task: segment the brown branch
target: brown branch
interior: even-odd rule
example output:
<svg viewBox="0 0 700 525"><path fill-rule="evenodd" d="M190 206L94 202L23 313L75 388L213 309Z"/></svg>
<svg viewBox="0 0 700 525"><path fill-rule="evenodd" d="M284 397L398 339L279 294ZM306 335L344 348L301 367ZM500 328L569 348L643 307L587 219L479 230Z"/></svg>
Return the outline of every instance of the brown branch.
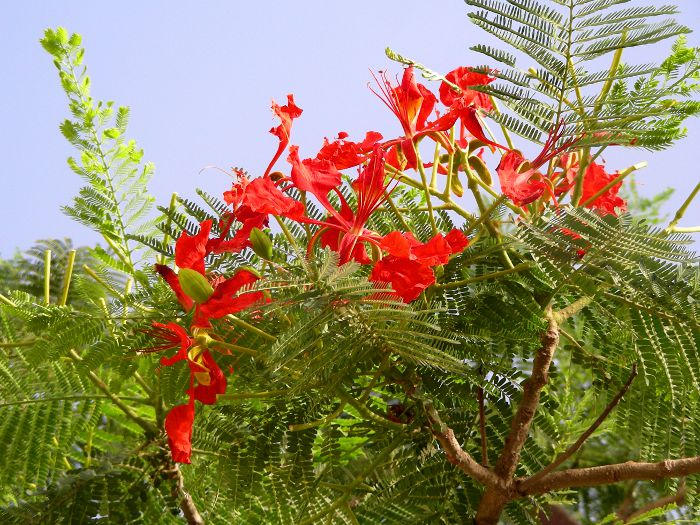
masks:
<svg viewBox="0 0 700 525"><path fill-rule="evenodd" d="M516 480L516 492L521 496L543 494L552 491L577 487L588 487L615 483L628 480L655 480L682 477L692 474L700 473L700 456L686 458L660 461L656 463L628 462L595 467L571 469L555 472L551 472L535 483L528 484L526 490L521 484L528 480Z"/></svg>
<svg viewBox="0 0 700 525"><path fill-rule="evenodd" d="M548 373L559 338L558 326L551 312L547 316L548 326L541 340L542 344L535 356L531 376L524 383L522 398L511 423L511 427L500 456L494 470L496 477L500 479L501 483L487 488L482 497L478 508L475 521L477 525L496 525L501 513L506 504L518 494L514 490L514 482L513 477L520 458L520 454L528 435L539 401L540 394L548 380Z"/></svg>
<svg viewBox="0 0 700 525"><path fill-rule="evenodd" d="M650 511L667 506L674 503L679 504L683 502L687 492L687 488L684 481L682 481L676 493L654 501L642 507L625 518L623 522L628 523Z"/></svg>
<svg viewBox="0 0 700 525"><path fill-rule="evenodd" d="M503 478L508 479L512 478L518 463L521 451L528 436L529 430L537 408L541 391L548 381L548 373L559 338L558 326L551 313L548 318L548 327L542 338L542 345L535 355L531 376L524 384L523 395L511 425L510 432L506 439L503 450L495 467L496 474Z"/></svg>
<svg viewBox="0 0 700 525"><path fill-rule="evenodd" d="M198 510L190 494L186 490L184 486L184 478L178 466L176 464L175 468L177 479L176 489L177 494L180 498L180 507L187 521L188 525L204 525L205 523Z"/></svg>
<svg viewBox="0 0 700 525"><path fill-rule="evenodd" d="M579 437L577 441L570 446L545 468L522 483L521 488L526 489L529 484L535 483L550 472L554 470L570 458L599 427L619 403L631 385L634 379L637 375L637 367L635 363L628 379L621 389L605 408L605 409L592 425Z"/></svg>
<svg viewBox="0 0 700 525"><path fill-rule="evenodd" d="M432 434L439 442L449 462L461 469L465 474L487 486L487 487L503 485L502 481L492 472L481 465L470 456L461 446L457 440L453 430L442 422L437 412L429 401L424 403L424 407L428 417Z"/></svg>

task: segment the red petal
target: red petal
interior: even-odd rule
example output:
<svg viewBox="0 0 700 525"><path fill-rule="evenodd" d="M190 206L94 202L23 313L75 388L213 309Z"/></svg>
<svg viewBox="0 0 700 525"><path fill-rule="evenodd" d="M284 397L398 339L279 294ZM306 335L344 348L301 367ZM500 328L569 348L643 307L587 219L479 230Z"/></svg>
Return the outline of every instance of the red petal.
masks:
<svg viewBox="0 0 700 525"><path fill-rule="evenodd" d="M446 264L449 260L449 255L452 255L451 247L440 233L438 233L426 243L412 248L411 251L412 259L416 260L425 265L433 266Z"/></svg>
<svg viewBox="0 0 700 525"><path fill-rule="evenodd" d="M184 405L178 405L172 408L165 418L165 430L168 436L168 442L173 460L178 463L190 463L192 430L194 419L194 407L192 403Z"/></svg>
<svg viewBox="0 0 700 525"><path fill-rule="evenodd" d="M272 109L281 122L279 126L271 128L269 132L278 137L280 142L277 150L270 163L265 171L264 176L267 176L276 162L279 158L289 142L290 134L293 120L302 114L302 110L295 105L293 95L288 93L287 98L287 105L281 106L272 101Z"/></svg>
<svg viewBox="0 0 700 525"><path fill-rule="evenodd" d="M608 174L605 170L603 166L594 162L590 164L586 171L583 183L583 189L581 198L581 202L585 202L596 193L615 178L617 174ZM626 211L627 202L617 195L622 185L622 181L612 187L593 201L587 205L587 207L599 210L605 214L612 214L617 215L618 211Z"/></svg>
<svg viewBox="0 0 700 525"><path fill-rule="evenodd" d="M248 292L240 295L236 295L239 289L258 280L256 275L246 270L239 270L234 276L224 281L217 286L210 298L196 309L193 326L204 327L209 327L209 319L216 319L243 310L264 299L262 292Z"/></svg>
<svg viewBox="0 0 700 525"><path fill-rule="evenodd" d="M526 161L518 151L513 150L508 152L501 160L496 170L498 174L503 194L513 201L516 205L523 206L532 202L540 197L544 192L546 186L542 179L542 175L538 172L532 169L525 169L523 172L523 165Z"/></svg>
<svg viewBox="0 0 700 525"><path fill-rule="evenodd" d="M454 254L461 252L469 245L469 239L461 230L457 229L453 229L445 236L445 240L449 243L451 249L451 253Z"/></svg>
<svg viewBox="0 0 700 525"><path fill-rule="evenodd" d="M226 379L222 371L208 350L202 354L202 364L208 369L209 373L210 381L209 385L198 384L194 389L194 398L204 404L214 404L217 399L217 395L225 393L227 384Z"/></svg>
<svg viewBox="0 0 700 525"><path fill-rule="evenodd" d="M303 204L287 196L278 189L270 178L266 177L262 177L252 180L247 188L244 198L244 205L248 206L254 213L279 215L294 219L303 216L304 210Z"/></svg>
<svg viewBox="0 0 700 525"><path fill-rule="evenodd" d="M212 220L205 220L200 225L200 231L196 235L191 236L184 231L176 242L175 251L175 262L179 268L189 268L195 270L204 275L205 271L204 258L207 253L206 248L209 235L212 225Z"/></svg>
<svg viewBox="0 0 700 525"><path fill-rule="evenodd" d="M155 264L154 267L156 271L169 285L175 294L179 302L186 311L189 311L192 307L194 303L184 292L182 289L176 274L172 269L165 265Z"/></svg>
<svg viewBox="0 0 700 525"><path fill-rule="evenodd" d="M441 102L446 106L452 106L456 100L468 105L472 104L488 111L493 109L492 105L487 94L469 89L471 86L482 85L486 85L494 81L495 77L473 71L469 68L461 66L446 74L445 78L449 81L458 86L462 90L461 94L455 91L446 83L442 82L439 88L439 94Z"/></svg>
<svg viewBox="0 0 700 525"><path fill-rule="evenodd" d="M306 159L301 161L298 154L298 146L290 146L289 151L288 162L292 165L291 176L294 185L300 190L308 192L312 194L322 201L327 201L327 196L330 191L340 185L341 181L341 174L330 160L318 159Z"/></svg>
<svg viewBox="0 0 700 525"><path fill-rule="evenodd" d="M424 290L435 282L435 278L431 268L417 261L412 261L407 259L390 256L378 262L373 269L369 279L374 282L386 282L390 283L397 296L401 297L406 304L416 299L421 293Z"/></svg>

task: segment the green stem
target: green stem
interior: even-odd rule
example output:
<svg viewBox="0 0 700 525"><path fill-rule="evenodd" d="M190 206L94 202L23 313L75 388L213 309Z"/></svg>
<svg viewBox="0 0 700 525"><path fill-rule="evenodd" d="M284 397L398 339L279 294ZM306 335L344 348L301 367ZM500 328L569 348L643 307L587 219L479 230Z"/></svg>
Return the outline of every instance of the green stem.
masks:
<svg viewBox="0 0 700 525"><path fill-rule="evenodd" d="M165 231L163 239L163 246L167 246L170 240L168 232L172 223L172 216L174 213L177 206L178 200L178 194L175 192L173 192L169 204L166 225L164 231ZM166 264L166 258L165 254L160 254L160 264Z"/></svg>
<svg viewBox="0 0 700 525"><path fill-rule="evenodd" d="M507 144L510 149L515 149L514 144L506 127L502 124L500 124L500 128L503 134ZM490 95L489 98L493 107L495 114L502 114L496 100L493 96Z"/></svg>
<svg viewBox="0 0 700 525"><path fill-rule="evenodd" d="M267 340L274 343L277 339L276 337L258 328L235 316L230 314L225 317L238 326L254 333Z"/></svg>
<svg viewBox="0 0 700 525"><path fill-rule="evenodd" d="M67 302L68 295L71 282L75 259L76 257L76 250L70 250L68 254L68 259L65 272L61 295L59 301L59 305L65 305Z"/></svg>
<svg viewBox="0 0 700 525"><path fill-rule="evenodd" d="M452 181L454 165L454 160L456 148L455 147L455 125L450 130L450 143L453 150L449 153L448 160L446 182L445 189L441 197L444 202L450 202L452 193Z"/></svg>
<svg viewBox="0 0 700 525"><path fill-rule="evenodd" d="M501 204L505 202L507 198L505 195L501 195L501 196L494 200L490 206L486 209L474 223L470 224L468 228L464 234L468 234L481 224L486 220L487 220L494 210L498 208Z"/></svg>
<svg viewBox="0 0 700 525"><path fill-rule="evenodd" d="M412 231L406 222L402 214L395 204L393 200L389 194L386 194L386 201L394 212L399 221L406 232Z"/></svg>
<svg viewBox="0 0 700 525"><path fill-rule="evenodd" d="M434 235L439 232L434 215L434 211L432 207L431 193L431 189L428 184L427 178L421 157L420 156L418 145L414 142L412 142L416 158L417 168L421 178L422 184L422 188L425 194L426 202L428 209L429 217L432 230Z"/></svg>
<svg viewBox="0 0 700 525"><path fill-rule="evenodd" d="M440 143L436 141L435 146L431 176L430 188L436 191L439 162Z"/></svg>
<svg viewBox="0 0 700 525"><path fill-rule="evenodd" d="M34 340L29 340L14 342L1 342L0 344L0 348L7 348L24 347L31 346L35 344L37 340L33 339Z"/></svg>
<svg viewBox="0 0 700 525"><path fill-rule="evenodd" d="M138 425L145 431L151 434L156 434L158 430L153 423L144 419L139 416L127 405L123 401L120 397L110 391L106 384L94 372L90 370L88 376L93 384L100 390L130 419ZM83 360L74 350L71 350L69 356L72 359L77 363Z"/></svg>
<svg viewBox="0 0 700 525"><path fill-rule="evenodd" d="M666 229L668 231L682 231L678 229L677 230L676 226L684 216L688 208L700 191L700 181L692 191L688 197L681 206L676 213ZM686 229L684 231L689 232L698 231L694 228Z"/></svg>
<svg viewBox="0 0 700 525"><path fill-rule="evenodd" d="M44 255L44 304L48 305L50 302L50 289L51 267L51 250L45 250Z"/></svg>
<svg viewBox="0 0 700 525"><path fill-rule="evenodd" d="M296 252L302 253L299 248L294 237L280 216L274 215L273 216L279 225L283 233L287 239Z"/></svg>
<svg viewBox="0 0 700 525"><path fill-rule="evenodd" d="M508 269L475 277L447 283L441 285L439 284L433 285L438 289L446 290L458 288L465 285L496 278L506 275L522 272L530 268L532 264L528 262L525 262Z"/></svg>
<svg viewBox="0 0 700 525"><path fill-rule="evenodd" d="M227 400L234 401L239 400L258 399L273 398L288 395L291 390L274 390L258 392L246 392L227 394L222 394L217 396L217 400Z"/></svg>
<svg viewBox="0 0 700 525"><path fill-rule="evenodd" d="M249 348L225 342L212 339L207 340L207 346L213 348L217 348L230 351L241 353L255 357L259 357L260 353L256 350Z"/></svg>
<svg viewBox="0 0 700 525"><path fill-rule="evenodd" d="M329 414L325 417L321 419L314 421L305 423L297 424L290 424L288 427L289 430L294 432L297 431L301 431L320 426L330 422L334 420L340 416L344 410L346 404L345 402L341 402L336 410Z"/></svg>
<svg viewBox="0 0 700 525"><path fill-rule="evenodd" d="M15 406L34 404L47 403L57 401L88 401L98 399L111 399L111 397L107 395L94 394L92 395L70 395L54 397L41 398L7 402L0 403L0 408ZM148 405L150 404L149 399L133 396L123 396L119 399Z"/></svg>

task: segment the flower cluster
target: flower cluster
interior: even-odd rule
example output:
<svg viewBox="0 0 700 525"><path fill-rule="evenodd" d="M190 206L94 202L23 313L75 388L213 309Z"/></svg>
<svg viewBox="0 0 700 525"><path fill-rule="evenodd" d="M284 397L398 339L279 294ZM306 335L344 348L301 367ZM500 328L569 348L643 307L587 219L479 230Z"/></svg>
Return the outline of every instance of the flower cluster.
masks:
<svg viewBox="0 0 700 525"><path fill-rule="evenodd" d="M196 234L182 233L175 245L175 261L178 271L164 265L156 265L156 272L169 284L183 309L192 314L189 330L175 323L155 324L149 333L159 341L156 350L178 349L174 356L160 359L164 367L185 360L190 369L189 402L173 408L166 417L165 426L174 461L189 462L195 401L211 405L226 388L226 378L208 347L213 321L271 299L264 294L249 288L259 277L255 271L244 267L228 278L207 271L206 259L217 254L238 252L252 247L263 259L271 257L269 242L267 253L254 245L268 239L262 231L268 227L270 215L303 225L308 233L305 249L310 257L317 246L337 252L340 265L351 261L367 267L368 278L380 288L390 287L390 294L405 302L414 301L437 280L435 270L468 247L469 239L461 228L441 233L433 223L433 235L419 239L413 231L373 231L371 218L379 209L390 204L391 195L401 181L412 181L415 188L423 189L428 210L435 194L454 207L449 183L442 194L427 185L424 169L433 168L433 185L436 177L469 170L471 161L466 159L476 149L479 163L486 150L503 155L496 169L503 195L527 213L527 206L537 202L543 207L550 199L556 207L579 181L580 159L573 151L580 137L564 140L563 122L552 130L541 152L531 161L519 151L502 145L484 132L483 117L494 109L490 97L474 88L494 82L497 72L460 67L447 74L436 95L416 80L413 67L407 67L400 81L392 83L384 72L377 77L375 92L397 118L403 134L387 139L377 131L368 131L362 140L354 143L344 131L331 141L326 138L316 156L302 159L297 146L290 143L293 122L303 114L290 94L285 105L272 104L272 110L281 123L269 131L278 139L278 148L261 176L253 179L237 169L235 183L222 195L228 207L212 236L213 222L204 220ZM606 214L624 210L625 203L617 194L620 186L601 164L588 162L583 178L581 203ZM430 164L423 164L418 146L425 138L447 153ZM313 199L326 213L322 219L307 215L307 199ZM288 174L273 170L286 151ZM404 175L408 169L421 173L422 183ZM342 170L357 170L345 185Z"/></svg>

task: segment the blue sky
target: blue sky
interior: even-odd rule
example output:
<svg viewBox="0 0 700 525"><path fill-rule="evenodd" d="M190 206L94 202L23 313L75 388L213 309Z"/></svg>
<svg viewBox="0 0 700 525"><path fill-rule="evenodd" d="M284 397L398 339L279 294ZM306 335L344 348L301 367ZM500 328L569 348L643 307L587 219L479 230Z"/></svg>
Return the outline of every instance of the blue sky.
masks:
<svg viewBox="0 0 700 525"><path fill-rule="evenodd" d="M45 28L60 25L82 34L94 96L132 107L130 134L145 150L145 158L156 163L156 174L150 188L160 203L166 203L173 191L189 197L197 186L217 194L229 187L229 179L215 170L199 171L206 166L241 166L254 174L262 172L277 146L267 129L276 124L269 110L271 98L282 103L290 92L305 112L293 129L293 142L301 145L301 156L314 156L324 136L333 137L341 129L357 139L371 128L390 136L399 134L398 124L367 87L371 69L401 69L383 56L386 46L444 73L459 65L484 63L467 49L472 44L493 41L466 20L467 8L461 0L355 0L351 2L305 1L122 1L118 3L65 0L58 2L5 2L0 27L9 47L0 95L3 107L0 135L2 205L0 211L0 256L6 257L42 238L71 237L79 244L92 244L98 237L61 214L60 207L70 202L82 183L67 167L66 158L74 152L58 131L58 125L67 115L66 101L49 58L37 43ZM674 211L700 178L700 164L696 161L700 144L700 118L688 123L689 136L671 151L652 154L642 150L620 150L607 157L609 169L616 170L646 159L650 165L637 176L643 193L651 195L670 185L679 189L667 210ZM683 22L700 31L700 1L678 0ZM660 60L669 49L666 43L644 51L641 61ZM685 226L700 225L700 200L688 212ZM700 46L699 32L690 36L691 45Z"/></svg>

